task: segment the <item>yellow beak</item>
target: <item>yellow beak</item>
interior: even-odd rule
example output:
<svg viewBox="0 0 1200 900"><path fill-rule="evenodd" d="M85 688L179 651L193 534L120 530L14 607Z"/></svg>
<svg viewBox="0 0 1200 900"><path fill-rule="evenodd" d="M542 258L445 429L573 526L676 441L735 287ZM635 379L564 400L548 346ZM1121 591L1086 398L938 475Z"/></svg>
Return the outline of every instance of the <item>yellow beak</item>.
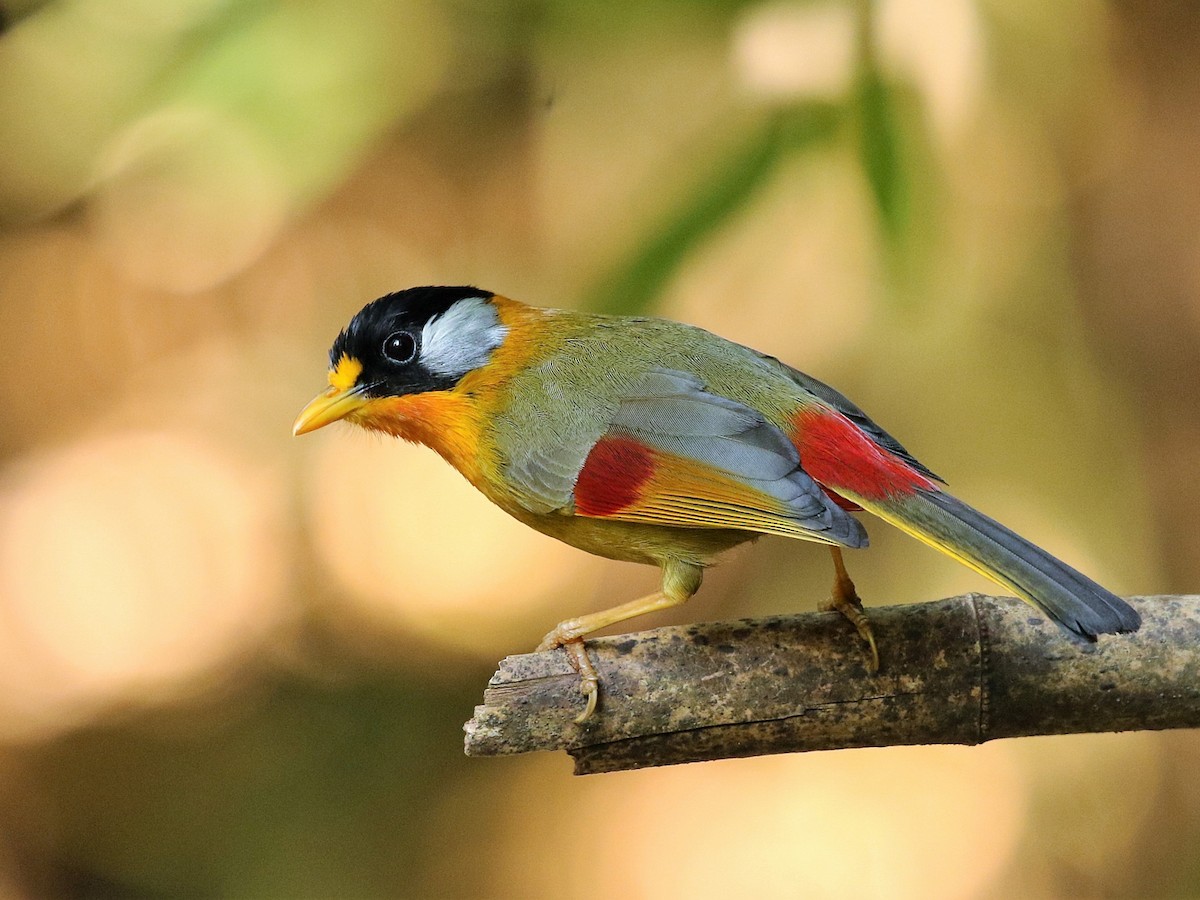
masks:
<svg viewBox="0 0 1200 900"><path fill-rule="evenodd" d="M344 418L365 405L370 400L361 391L353 388L348 390L335 387L330 387L307 404L296 419L293 428L293 434L298 436L313 431Z"/></svg>

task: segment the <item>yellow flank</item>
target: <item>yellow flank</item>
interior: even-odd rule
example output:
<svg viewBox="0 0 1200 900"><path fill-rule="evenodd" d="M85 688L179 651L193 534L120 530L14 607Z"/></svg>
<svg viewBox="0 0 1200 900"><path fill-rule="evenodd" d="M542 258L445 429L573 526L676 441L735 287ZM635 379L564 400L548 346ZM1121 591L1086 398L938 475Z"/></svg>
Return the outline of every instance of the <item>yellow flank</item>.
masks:
<svg viewBox="0 0 1200 900"><path fill-rule="evenodd" d="M677 560L700 566L708 565L721 553L735 546L758 538L760 533L739 529L704 527L689 527L647 519L643 521L628 521L611 518L591 518L577 515L537 514L524 509L516 502L501 496L493 501L529 527L590 553L607 558L644 564L661 565L667 560Z"/></svg>
<svg viewBox="0 0 1200 900"><path fill-rule="evenodd" d="M328 372L328 379L330 386L341 392L349 391L355 387L363 369L362 363L357 359L343 354L338 361L336 366Z"/></svg>

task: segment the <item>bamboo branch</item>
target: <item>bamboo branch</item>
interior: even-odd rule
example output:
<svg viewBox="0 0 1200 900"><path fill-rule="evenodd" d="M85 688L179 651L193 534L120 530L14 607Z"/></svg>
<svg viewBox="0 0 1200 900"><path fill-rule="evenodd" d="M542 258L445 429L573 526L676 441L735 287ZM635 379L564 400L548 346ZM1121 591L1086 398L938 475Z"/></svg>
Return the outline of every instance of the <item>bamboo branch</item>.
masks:
<svg viewBox="0 0 1200 900"><path fill-rule="evenodd" d="M1200 596L1164 596L1131 599L1144 618L1141 630L1134 635L1104 636L1095 645L1074 640L1026 604L1010 598L969 595L935 602L868 610L883 656L879 674L867 674L865 648L849 624L836 612L674 627L586 641L601 678L600 708L583 726L572 721L582 708L577 676L560 650L503 659L471 721L465 725L467 755L485 756L564 748L575 758L576 775L722 758L834 748L938 743L971 745L1006 736L1200 727Z"/></svg>

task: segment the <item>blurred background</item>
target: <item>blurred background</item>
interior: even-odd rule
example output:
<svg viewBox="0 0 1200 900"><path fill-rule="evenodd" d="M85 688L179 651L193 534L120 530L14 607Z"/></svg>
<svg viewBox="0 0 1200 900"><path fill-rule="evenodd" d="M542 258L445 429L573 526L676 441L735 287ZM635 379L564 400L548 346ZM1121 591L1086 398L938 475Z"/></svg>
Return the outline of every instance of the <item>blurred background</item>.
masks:
<svg viewBox="0 0 1200 900"><path fill-rule="evenodd" d="M573 779L565 755L468 761L460 733L500 656L529 650L557 620L652 590L655 571L591 558L506 520L429 451L338 427L294 441L291 420L324 382L327 346L365 301L407 285L471 283L540 305L660 314L696 323L784 359L844 390L967 498L1120 592L1148 594L1200 589L1200 7L1189 0L877 0L873 2L434 0L0 0L0 780L0 894L17 897L890 897L1200 897L1200 735L1185 732L1029 739L980 747L843 751ZM640 621L636 627L812 609L829 589L828 555L816 547L769 538L731 554L687 608ZM990 589L978 576L877 522L871 548L848 559L868 606Z"/></svg>

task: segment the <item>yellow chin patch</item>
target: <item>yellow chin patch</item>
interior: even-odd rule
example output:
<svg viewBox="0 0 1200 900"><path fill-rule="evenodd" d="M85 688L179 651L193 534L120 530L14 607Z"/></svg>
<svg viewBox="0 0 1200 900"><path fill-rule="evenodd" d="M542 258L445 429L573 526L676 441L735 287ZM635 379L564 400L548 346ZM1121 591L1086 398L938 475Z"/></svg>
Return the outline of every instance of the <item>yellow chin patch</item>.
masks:
<svg viewBox="0 0 1200 900"><path fill-rule="evenodd" d="M349 391L356 385L363 369L362 363L357 359L344 353L339 359L335 367L328 372L328 381L330 386L341 392Z"/></svg>

